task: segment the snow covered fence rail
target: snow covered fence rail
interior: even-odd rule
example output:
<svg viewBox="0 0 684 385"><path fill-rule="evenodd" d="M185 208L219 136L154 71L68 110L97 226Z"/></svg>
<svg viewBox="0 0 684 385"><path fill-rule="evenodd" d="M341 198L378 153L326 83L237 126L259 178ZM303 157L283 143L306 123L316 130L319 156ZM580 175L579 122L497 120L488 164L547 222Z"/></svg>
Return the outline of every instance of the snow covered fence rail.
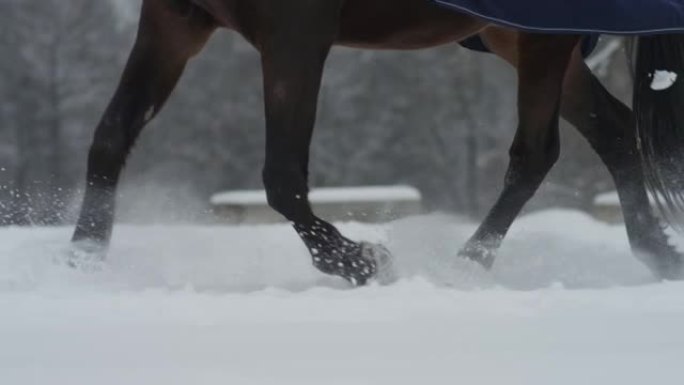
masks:
<svg viewBox="0 0 684 385"><path fill-rule="evenodd" d="M624 219L623 218L622 208L617 191L611 191L597 195L594 199L591 213L595 218L607 223L614 224L623 223ZM654 213L659 216L661 215L653 195L649 194L649 200ZM661 202L663 199L661 196Z"/></svg>
<svg viewBox="0 0 684 385"><path fill-rule="evenodd" d="M412 215L423 213L422 196L418 190L409 186L375 186L373 187L350 187L313 189L308 196L315 213L326 220L339 221L384 222ZM252 190L248 191L232 191L215 194L210 200L214 213L222 222L237 224L258 224L284 222L284 218L269 207L264 190Z"/></svg>
<svg viewBox="0 0 684 385"><path fill-rule="evenodd" d="M621 223L623 220L623 215L618 195L616 191L611 191L609 192L603 193L596 196L593 201L593 205L591 214L597 219L612 224Z"/></svg>

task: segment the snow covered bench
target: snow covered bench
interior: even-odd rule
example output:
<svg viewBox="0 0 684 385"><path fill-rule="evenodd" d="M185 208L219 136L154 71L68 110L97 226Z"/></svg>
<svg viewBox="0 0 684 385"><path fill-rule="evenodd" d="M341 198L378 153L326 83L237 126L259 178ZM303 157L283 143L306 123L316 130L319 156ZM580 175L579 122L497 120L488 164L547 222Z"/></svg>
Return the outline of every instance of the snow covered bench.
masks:
<svg viewBox="0 0 684 385"><path fill-rule="evenodd" d="M605 222L614 224L623 222L623 217L622 210L618 194L616 191L611 191L595 196L593 203L592 215L596 218ZM660 215L655 201L652 195L648 197L655 214L659 216Z"/></svg>
<svg viewBox="0 0 684 385"><path fill-rule="evenodd" d="M620 202L616 190L600 194L595 197L593 202L592 215L598 219L608 223L619 223L623 221L623 217Z"/></svg>
<svg viewBox="0 0 684 385"><path fill-rule="evenodd" d="M379 186L373 187L316 188L310 192L309 199L316 214L325 219L335 221L383 222L403 217L422 213L422 198L420 193L417 189L407 186ZM253 190L249 191L232 191L215 194L210 201L214 212L221 222L237 224L258 224L283 222L284 218L269 207L264 190Z"/></svg>

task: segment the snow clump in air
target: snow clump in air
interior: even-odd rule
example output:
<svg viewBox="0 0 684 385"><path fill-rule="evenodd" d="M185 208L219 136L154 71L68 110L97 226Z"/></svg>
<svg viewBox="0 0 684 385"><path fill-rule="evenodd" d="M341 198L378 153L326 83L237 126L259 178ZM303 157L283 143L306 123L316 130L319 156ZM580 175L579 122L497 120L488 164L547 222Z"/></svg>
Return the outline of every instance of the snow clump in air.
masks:
<svg viewBox="0 0 684 385"><path fill-rule="evenodd" d="M677 73L665 70L656 70L652 77L651 89L657 91L662 91L670 88L676 81L678 77Z"/></svg>

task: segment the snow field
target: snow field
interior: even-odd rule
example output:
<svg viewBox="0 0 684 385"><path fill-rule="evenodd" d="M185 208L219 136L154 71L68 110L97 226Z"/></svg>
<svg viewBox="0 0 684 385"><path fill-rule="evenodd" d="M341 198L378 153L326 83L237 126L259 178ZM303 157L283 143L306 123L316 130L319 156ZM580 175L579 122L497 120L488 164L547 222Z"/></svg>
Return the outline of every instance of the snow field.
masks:
<svg viewBox="0 0 684 385"><path fill-rule="evenodd" d="M343 224L340 229L351 238L384 242L395 255L402 280L389 287L374 286L351 290L342 282L316 273L293 230L284 225L238 227L118 226L108 262L99 272L74 272L60 264L71 229L8 229L0 231L0 384L413 384L417 383L520 384L633 384L658 381L678 384L684 355L684 283L655 283L649 272L631 256L622 227L601 224L578 212L552 211L524 217L513 228L494 270L489 273L453 257L475 226L450 217L438 215L408 219L382 226Z"/></svg>

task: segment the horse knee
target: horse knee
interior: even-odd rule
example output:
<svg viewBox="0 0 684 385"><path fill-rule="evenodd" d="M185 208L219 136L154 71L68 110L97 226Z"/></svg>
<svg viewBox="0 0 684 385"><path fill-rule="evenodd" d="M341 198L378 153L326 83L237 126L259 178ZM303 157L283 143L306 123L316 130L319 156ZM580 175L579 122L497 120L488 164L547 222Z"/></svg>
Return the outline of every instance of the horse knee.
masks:
<svg viewBox="0 0 684 385"><path fill-rule="evenodd" d="M557 129L552 129L549 134L536 140L527 141L521 140L516 140L510 150L509 154L512 164L517 164L522 168L534 172L547 172L553 167L560 157L560 143Z"/></svg>
<svg viewBox="0 0 684 385"><path fill-rule="evenodd" d="M560 144L554 144L539 156L540 162L540 167L541 171L545 174L549 172L558 161L560 157Z"/></svg>
<svg viewBox="0 0 684 385"><path fill-rule="evenodd" d="M308 190L305 179L301 173L293 169L283 168L265 167L263 173L263 181L266 191L267 199L269 206L289 220L296 223L305 223L314 217L308 203Z"/></svg>

